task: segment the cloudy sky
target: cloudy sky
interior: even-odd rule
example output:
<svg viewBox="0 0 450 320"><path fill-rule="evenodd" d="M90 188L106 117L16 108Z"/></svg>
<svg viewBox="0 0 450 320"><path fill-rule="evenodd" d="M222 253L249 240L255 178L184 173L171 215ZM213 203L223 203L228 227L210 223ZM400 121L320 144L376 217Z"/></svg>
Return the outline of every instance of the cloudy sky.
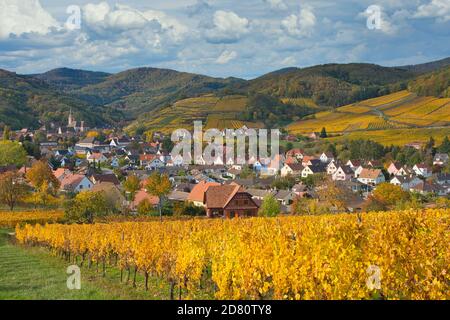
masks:
<svg viewBox="0 0 450 320"><path fill-rule="evenodd" d="M450 0L244 0L150 0L112 1L78 0L0 0L0 67L20 73L36 73L62 66L66 67L116 72L135 67L147 66L168 68L222 77L230 76L252 78L277 69L293 66L302 67L325 63L370 62L388 66L421 63L450 56ZM377 7L380 13L378 20Z"/></svg>

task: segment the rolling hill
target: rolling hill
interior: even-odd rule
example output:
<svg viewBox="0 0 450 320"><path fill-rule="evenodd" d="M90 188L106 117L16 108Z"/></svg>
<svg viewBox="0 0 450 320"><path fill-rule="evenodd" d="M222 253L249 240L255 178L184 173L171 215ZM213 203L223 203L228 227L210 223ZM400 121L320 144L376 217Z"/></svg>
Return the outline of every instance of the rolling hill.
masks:
<svg viewBox="0 0 450 320"><path fill-rule="evenodd" d="M65 118L70 107L74 110L78 119L86 121L91 125L105 125L139 127L144 126L150 130L152 126L161 127L171 123L183 123L188 116L199 114L199 118L220 124L232 121L263 123L268 127L288 125L314 113L343 106L386 95L406 89L421 96L435 96L448 97L449 69L450 58L416 66L386 67L370 64L329 64L300 69L296 68L281 69L249 81L235 78L217 78L165 69L149 68L138 68L114 74L62 68L35 75L19 75L6 71L0 72L0 122L11 124L14 128L38 126L42 123L58 122ZM232 112L217 112L204 100L204 96L214 96L222 105L222 110L233 106L235 101L228 103L229 97L240 96L240 109ZM365 120L379 126L394 124ZM183 115L177 111L182 104L186 104ZM369 113L365 116L377 116Z"/></svg>
<svg viewBox="0 0 450 320"><path fill-rule="evenodd" d="M343 135L348 138L372 137L379 140L387 136L393 137L392 142L403 140L394 137L398 135L403 135L408 131L410 141L414 135L421 142L423 137L420 133L426 133L427 138L434 132L435 137L450 133L450 98L441 98L430 96L423 97L409 91L404 90L392 94L359 102L332 110L318 113L310 117L291 124L287 127L288 131L297 134L305 134L319 131L325 127L328 133Z"/></svg>
<svg viewBox="0 0 450 320"><path fill-rule="evenodd" d="M71 108L75 116L79 119L83 119L88 126L101 125L115 121L108 116L108 109L103 107L92 107L83 101L69 95L61 93L42 80L33 77L23 76L4 70L0 70L0 123L8 125L14 129L19 129L23 127L36 128L53 123L57 125L65 122Z"/></svg>

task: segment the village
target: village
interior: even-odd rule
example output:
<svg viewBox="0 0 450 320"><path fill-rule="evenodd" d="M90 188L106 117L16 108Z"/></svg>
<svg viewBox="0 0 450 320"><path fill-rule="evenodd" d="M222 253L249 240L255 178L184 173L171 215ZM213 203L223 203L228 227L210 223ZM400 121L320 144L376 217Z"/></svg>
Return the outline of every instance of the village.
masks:
<svg viewBox="0 0 450 320"><path fill-rule="evenodd" d="M102 192L112 199L117 212L144 213L157 208L161 203L160 198L149 193L145 186L146 181L154 172L169 177L172 189L165 195L167 215L177 207L196 215L211 217L224 217L257 216L262 205L267 199L277 203L275 207L282 214L292 214L309 212L304 206L311 207L311 202L319 205L322 201L326 212L358 212L371 209L372 193L382 184L389 184L400 187L403 192L427 199L428 205L433 205L435 199L448 196L450 189L450 176L444 169L450 160L448 154L436 152L431 165L422 162L409 166L393 161L384 164L380 159L365 160L361 159L341 160L330 151L312 155L299 148L290 148L289 142L285 151L268 159L249 159L246 165L235 164L234 159L217 156L209 166L202 158L195 160L195 164L186 164L180 156L172 156L170 152L173 145L169 137L160 132L154 132L151 142L138 136L129 136L112 132L107 136L99 137L98 132L85 127L83 122L78 125L71 112L66 127L33 131L26 129L6 133L9 139L19 141L22 145L34 143L38 157L28 154L28 162L20 168L11 165L0 167L0 173L17 170L24 177L36 162L45 162L51 169L55 178L59 181L58 194L70 198L81 192ZM131 192L124 186L130 176L139 181L139 186ZM284 135L286 141L296 141L294 136ZM338 201L325 201L334 196ZM311 139L320 139L313 132Z"/></svg>

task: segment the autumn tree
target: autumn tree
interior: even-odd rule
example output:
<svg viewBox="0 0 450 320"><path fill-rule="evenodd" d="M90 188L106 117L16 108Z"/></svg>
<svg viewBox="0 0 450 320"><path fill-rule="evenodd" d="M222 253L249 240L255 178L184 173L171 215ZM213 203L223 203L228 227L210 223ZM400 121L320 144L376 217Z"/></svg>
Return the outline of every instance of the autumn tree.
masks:
<svg viewBox="0 0 450 320"><path fill-rule="evenodd" d="M27 187L21 180L20 175L15 172L9 172L0 174L0 203L7 205L11 211L13 210L16 205L20 200L24 198L27 192Z"/></svg>
<svg viewBox="0 0 450 320"><path fill-rule="evenodd" d="M126 192L127 192L130 194L131 200L135 200L134 199L136 192L140 190L141 184L140 180L139 179L136 175L129 175L123 185Z"/></svg>
<svg viewBox="0 0 450 320"><path fill-rule="evenodd" d="M409 200L409 193L405 191L399 186L388 183L380 183L374 191L372 195L373 198L380 203L386 206L391 206L395 205L400 202Z"/></svg>
<svg viewBox="0 0 450 320"><path fill-rule="evenodd" d="M171 191L172 186L170 181L167 175L165 175L155 172L146 180L146 191L151 195L159 197L159 203L158 208L161 221L162 221L162 207L164 199Z"/></svg>
<svg viewBox="0 0 450 320"><path fill-rule="evenodd" d="M334 181L328 178L324 180L323 184L319 186L317 191L319 200L328 207L333 208L338 211L347 211L347 203L349 200L349 192L342 187L341 187Z"/></svg>
<svg viewBox="0 0 450 320"><path fill-rule="evenodd" d="M281 211L281 207L279 202L277 201L273 195L269 195L264 198L263 202L259 211L259 215L261 216L268 217L274 217L278 215Z"/></svg>
<svg viewBox="0 0 450 320"><path fill-rule="evenodd" d="M55 196L60 186L60 182L54 175L52 170L46 161L38 161L33 164L32 168L29 169L26 174L26 177L28 180L38 192L42 192L47 193Z"/></svg>
<svg viewBox="0 0 450 320"><path fill-rule="evenodd" d="M22 167L26 163L27 159L27 154L24 148L17 142L6 140L2 140L4 141L0 141L0 166L5 166L14 165L18 167Z"/></svg>

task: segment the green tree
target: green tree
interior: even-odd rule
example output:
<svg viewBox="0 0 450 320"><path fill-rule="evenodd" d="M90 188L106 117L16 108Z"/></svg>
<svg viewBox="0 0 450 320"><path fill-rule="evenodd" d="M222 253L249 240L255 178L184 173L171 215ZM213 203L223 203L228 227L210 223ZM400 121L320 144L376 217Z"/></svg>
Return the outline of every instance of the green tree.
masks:
<svg viewBox="0 0 450 320"><path fill-rule="evenodd" d="M259 215L261 216L268 217L273 217L277 216L280 212L281 211L281 207L279 203L275 198L273 195L269 195L264 198L263 202L259 211Z"/></svg>
<svg viewBox="0 0 450 320"><path fill-rule="evenodd" d="M320 138L327 138L327 134L326 129L327 128L323 127L320 134Z"/></svg>
<svg viewBox="0 0 450 320"><path fill-rule="evenodd" d="M170 181L167 175L165 175L155 172L146 180L146 191L150 194L159 198L159 203L158 207L161 223L162 221L162 208L164 199L171 191L172 186Z"/></svg>
<svg viewBox="0 0 450 320"><path fill-rule="evenodd" d="M16 205L20 200L24 198L27 193L27 186L21 181L21 177L15 172L7 172L0 175L0 203L8 206L11 211L13 210Z"/></svg>
<svg viewBox="0 0 450 320"><path fill-rule="evenodd" d="M139 179L136 175L129 175L123 185L126 192L128 192L130 195L131 200L134 200L135 195L137 191L139 191L141 187L141 183Z"/></svg>
<svg viewBox="0 0 450 320"><path fill-rule="evenodd" d="M448 137L449 136L445 136L441 144L438 148L438 151L441 153L450 153L450 141Z"/></svg>
<svg viewBox="0 0 450 320"><path fill-rule="evenodd" d="M3 140L10 140L11 136L11 130L9 126L4 126L3 133Z"/></svg>
<svg viewBox="0 0 450 320"><path fill-rule="evenodd" d="M65 216L69 221L79 223L93 223L95 218L107 215L109 211L106 198L103 192L97 192L85 191L80 193L72 200L68 201L65 205Z"/></svg>
<svg viewBox="0 0 450 320"><path fill-rule="evenodd" d="M5 166L14 165L18 167L22 167L27 161L27 154L24 148L17 142L9 141L10 140L0 141L0 166Z"/></svg>

